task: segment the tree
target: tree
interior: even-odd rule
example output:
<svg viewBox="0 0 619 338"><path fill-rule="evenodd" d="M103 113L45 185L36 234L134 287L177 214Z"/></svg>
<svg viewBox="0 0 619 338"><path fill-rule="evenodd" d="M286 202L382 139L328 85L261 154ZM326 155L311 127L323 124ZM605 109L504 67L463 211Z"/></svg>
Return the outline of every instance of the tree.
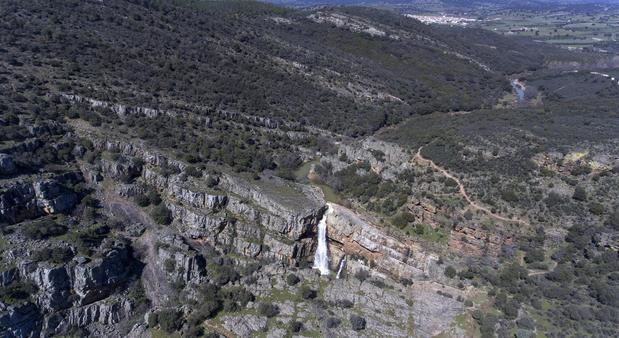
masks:
<svg viewBox="0 0 619 338"><path fill-rule="evenodd" d="M293 333L297 333L301 331L303 327L303 325L301 322L295 321L291 321L289 325L289 331Z"/></svg>
<svg viewBox="0 0 619 338"><path fill-rule="evenodd" d="M299 295L300 295L302 299L307 300L316 298L317 294L317 292L306 285L303 285L299 290Z"/></svg>
<svg viewBox="0 0 619 338"><path fill-rule="evenodd" d="M172 220L172 216L170 211L164 204L160 204L153 209L151 213L153 220L159 224L166 225L170 224Z"/></svg>
<svg viewBox="0 0 619 338"><path fill-rule="evenodd" d="M260 303L258 307L258 310L259 314L267 317L270 318L274 317L279 314L280 311L278 306L273 304L267 303Z"/></svg>
<svg viewBox="0 0 619 338"><path fill-rule="evenodd" d="M577 186L575 189L572 199L579 201L586 201L587 199L587 194L585 188L581 186Z"/></svg>
<svg viewBox="0 0 619 338"><path fill-rule="evenodd" d="M286 281L288 285L293 286L300 282L300 281L299 277L294 274L290 273L291 274L287 275Z"/></svg>
<svg viewBox="0 0 619 338"><path fill-rule="evenodd" d="M456 269L451 266L447 266L444 271L445 276L447 276L449 278L454 278L456 275Z"/></svg>
<svg viewBox="0 0 619 338"><path fill-rule="evenodd" d="M182 313L175 309L166 309L158 312L157 316L157 320L161 328L165 331L169 333L174 332L181 328L182 322Z"/></svg>

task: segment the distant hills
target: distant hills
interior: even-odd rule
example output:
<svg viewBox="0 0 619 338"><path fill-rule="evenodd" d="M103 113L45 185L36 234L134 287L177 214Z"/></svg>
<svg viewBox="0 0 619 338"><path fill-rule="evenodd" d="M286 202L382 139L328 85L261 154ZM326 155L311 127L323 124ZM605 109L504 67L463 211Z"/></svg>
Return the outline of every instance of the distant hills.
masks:
<svg viewBox="0 0 619 338"><path fill-rule="evenodd" d="M465 8L488 7L516 8L525 7L545 7L551 5L571 5L594 4L617 5L617 1L613 0L264 0L267 2L284 5L295 6L335 5L344 5L348 6L353 5L402 8L415 7L422 9L434 8L438 7L445 8Z"/></svg>

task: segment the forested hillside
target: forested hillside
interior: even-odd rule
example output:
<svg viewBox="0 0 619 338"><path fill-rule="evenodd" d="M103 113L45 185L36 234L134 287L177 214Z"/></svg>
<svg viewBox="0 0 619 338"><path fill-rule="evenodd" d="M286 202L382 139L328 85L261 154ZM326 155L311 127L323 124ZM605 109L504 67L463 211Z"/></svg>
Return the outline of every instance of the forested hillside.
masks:
<svg viewBox="0 0 619 338"><path fill-rule="evenodd" d="M357 7L284 8L253 1L143 0L0 0L0 337L258 337L321 336L350 337L519 336L617 336L619 154L616 69L593 69L608 64L603 55L568 51L523 38L501 36L486 30L428 25L391 11Z"/></svg>
<svg viewBox="0 0 619 338"><path fill-rule="evenodd" d="M12 70L31 73L48 79L49 92L60 92L143 106L185 106L202 105L214 110L227 109L249 114L301 121L349 135L363 134L414 113L468 109L488 106L509 87L501 75L538 67L559 57L560 51L524 40L509 40L485 31L448 28L435 29L393 13L362 9L332 9L324 11L323 16L339 15L356 24L334 29L332 22L318 23L311 19L311 12L293 11L245 1L185 1L179 6L157 1L58 2L54 1L4 1L2 15L2 54Z"/></svg>

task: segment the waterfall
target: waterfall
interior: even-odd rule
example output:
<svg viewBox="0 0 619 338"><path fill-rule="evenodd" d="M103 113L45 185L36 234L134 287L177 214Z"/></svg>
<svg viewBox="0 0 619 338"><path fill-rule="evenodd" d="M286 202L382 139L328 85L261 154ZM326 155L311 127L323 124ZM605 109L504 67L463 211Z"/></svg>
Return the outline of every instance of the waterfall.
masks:
<svg viewBox="0 0 619 338"><path fill-rule="evenodd" d="M319 222L318 227L318 246L315 253L314 264L313 268L319 270L321 275L328 275L329 273L328 253L327 244L327 238L326 236L327 232L327 228L326 219L330 209L327 210Z"/></svg>
<svg viewBox="0 0 619 338"><path fill-rule="evenodd" d="M346 256L344 256L340 263L339 268L337 272L336 279L339 279L342 271L344 267L346 264Z"/></svg>

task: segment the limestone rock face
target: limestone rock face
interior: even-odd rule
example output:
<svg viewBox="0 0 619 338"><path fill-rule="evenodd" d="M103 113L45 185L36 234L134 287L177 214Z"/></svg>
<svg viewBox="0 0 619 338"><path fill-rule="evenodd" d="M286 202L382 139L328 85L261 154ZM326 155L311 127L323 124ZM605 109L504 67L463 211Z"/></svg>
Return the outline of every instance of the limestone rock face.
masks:
<svg viewBox="0 0 619 338"><path fill-rule="evenodd" d="M171 235L163 238L160 245L157 250L157 263L163 266L167 273L173 275L175 280L179 278L186 283L201 283L206 276L206 260L196 251L186 244L180 236Z"/></svg>
<svg viewBox="0 0 619 338"><path fill-rule="evenodd" d="M0 272L0 287L4 287L10 285L13 281L17 279L18 275L18 272L16 268L10 268Z"/></svg>
<svg viewBox="0 0 619 338"><path fill-rule="evenodd" d="M45 213L50 214L68 211L75 205L77 198L75 193L69 191L60 185L60 183L54 180L42 180L34 183L34 187L35 197L37 201L37 204Z"/></svg>
<svg viewBox="0 0 619 338"><path fill-rule="evenodd" d="M377 270L388 274L396 278L404 278L421 277L433 274L436 269L431 268L439 260L435 255L426 253L423 249L413 243L400 241L383 233L380 229L370 224L352 211L336 204L330 203L328 207L332 210L327 215L327 235L332 245L332 251L339 250L346 254L363 257L375 264ZM338 262L338 259L330 259L330 262ZM332 269L337 268L332 265Z"/></svg>
<svg viewBox="0 0 619 338"><path fill-rule="evenodd" d="M41 315L35 304L29 303L7 306L1 303L0 304L0 336L5 337L29 337L39 330L39 319Z"/></svg>
<svg viewBox="0 0 619 338"><path fill-rule="evenodd" d="M116 298L111 300L107 299L103 301L99 301L85 306L71 308L67 311L64 322L65 323L71 326L78 326L82 327L95 322L102 324L114 324L129 316L132 309L132 305L128 300Z"/></svg>
<svg viewBox="0 0 619 338"><path fill-rule="evenodd" d="M472 256L491 256L496 257L500 254L503 247L512 245L513 241L511 237L489 232L477 227L461 225L455 225L450 233L449 244L450 250L462 254Z"/></svg>
<svg viewBox="0 0 619 338"><path fill-rule="evenodd" d="M75 266L74 271L74 290L79 299L78 304L85 305L107 297L115 286L124 281L129 272L130 258L129 250L127 246L124 242L118 241L111 244L110 249L103 252L100 258L97 258L90 262L81 263Z"/></svg>
<svg viewBox="0 0 619 338"><path fill-rule="evenodd" d="M38 305L42 309L55 311L71 306L69 299L71 284L71 280L67 266L53 266L48 263L27 263L20 266L20 273L23 278L28 280L36 285L39 291L35 297Z"/></svg>
<svg viewBox="0 0 619 338"><path fill-rule="evenodd" d="M0 153L0 175L9 175L15 173L16 169L16 166L12 156L8 155L9 154Z"/></svg>
<svg viewBox="0 0 619 338"><path fill-rule="evenodd" d="M68 211L73 208L77 201L77 197L74 192L64 187L61 183L69 178L61 176L53 178L44 178L31 181L25 181L11 182L0 189L0 220L12 223L18 222L29 218L33 218L47 214L59 213Z"/></svg>
<svg viewBox="0 0 619 338"><path fill-rule="evenodd" d="M385 179L395 179L399 173L412 167L410 160L412 156L403 148L393 143L386 142L370 137L361 141L348 144L342 144L339 148L338 154L326 157L330 163L334 165L334 171L339 171L350 164L343 162L338 159L344 154L349 161L366 161L370 164L371 170Z"/></svg>
<svg viewBox="0 0 619 338"><path fill-rule="evenodd" d="M183 233L188 236L193 238L210 237L215 238L230 222L223 216L206 213L202 210L183 206L171 203L168 207L175 219L178 219L183 228Z"/></svg>
<svg viewBox="0 0 619 338"><path fill-rule="evenodd" d="M261 210L254 208L248 203L243 203L239 201L230 204L230 210L257 221L272 231L283 235L292 240L297 240L312 233L324 211L324 202L319 193L310 187L284 181L277 178L273 178L262 180L257 184L251 184L237 177L225 176L220 185L227 190L257 205Z"/></svg>
<svg viewBox="0 0 619 338"><path fill-rule="evenodd" d="M123 180L123 179L136 177L141 175L142 169L142 164L134 158L130 157L123 156L119 156L118 160L112 161L104 159L101 160L101 170L105 176Z"/></svg>
<svg viewBox="0 0 619 338"><path fill-rule="evenodd" d="M226 316L222 319L224 323L224 327L228 330L232 332L239 337L247 337L256 332L261 332L266 328L267 324L267 318L262 316L250 315L243 316Z"/></svg>

